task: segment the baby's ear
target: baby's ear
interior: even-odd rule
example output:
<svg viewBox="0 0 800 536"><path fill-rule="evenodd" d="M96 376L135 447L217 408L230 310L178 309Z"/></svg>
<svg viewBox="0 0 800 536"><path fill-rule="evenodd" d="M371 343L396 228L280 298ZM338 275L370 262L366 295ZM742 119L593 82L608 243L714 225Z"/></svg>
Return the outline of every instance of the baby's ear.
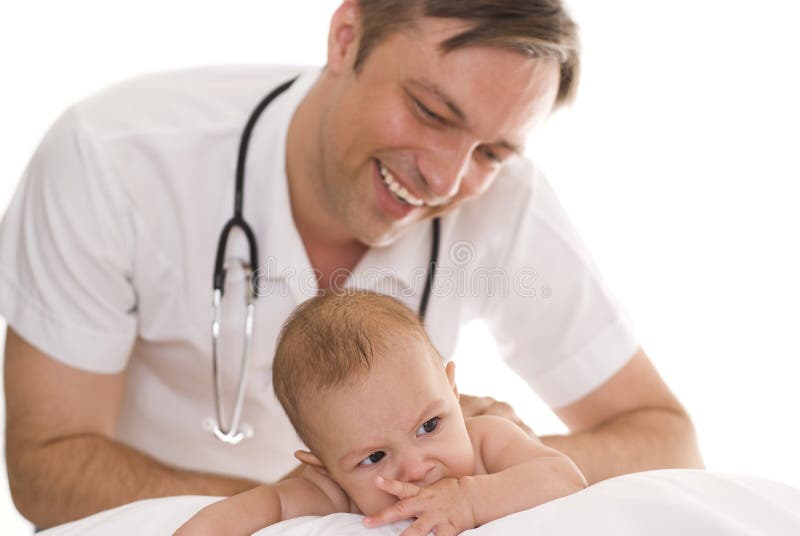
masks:
<svg viewBox="0 0 800 536"><path fill-rule="evenodd" d="M324 465L318 457L309 451L301 450L297 450L294 454L295 458L304 464L320 469L324 469Z"/></svg>
<svg viewBox="0 0 800 536"><path fill-rule="evenodd" d="M456 398L459 398L459 395L456 383L455 382L455 365L454 361L449 361L446 365L445 371L449 382L453 389Z"/></svg>

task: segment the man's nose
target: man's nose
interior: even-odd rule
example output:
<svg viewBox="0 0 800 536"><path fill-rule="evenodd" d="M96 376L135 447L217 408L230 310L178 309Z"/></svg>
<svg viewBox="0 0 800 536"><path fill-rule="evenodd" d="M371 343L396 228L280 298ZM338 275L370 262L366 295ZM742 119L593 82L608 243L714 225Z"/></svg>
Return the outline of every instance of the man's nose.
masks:
<svg viewBox="0 0 800 536"><path fill-rule="evenodd" d="M429 192L433 195L432 204L442 204L448 201L459 192L463 179L468 171L474 150L474 143L464 137L460 137L448 146L439 147L439 150L431 150L428 163L422 162L421 171L427 183Z"/></svg>

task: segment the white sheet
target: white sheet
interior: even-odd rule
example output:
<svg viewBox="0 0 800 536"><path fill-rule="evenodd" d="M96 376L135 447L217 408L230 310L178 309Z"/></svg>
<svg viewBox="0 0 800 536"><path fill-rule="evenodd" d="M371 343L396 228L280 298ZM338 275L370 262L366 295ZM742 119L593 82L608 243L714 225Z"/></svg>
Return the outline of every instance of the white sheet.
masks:
<svg viewBox="0 0 800 536"><path fill-rule="evenodd" d="M462 534L473 536L524 534L543 534L555 536L583 536L590 534L676 536L800 535L800 490L764 479L690 470L662 470L626 475L599 483L579 493L498 520ZM42 532L42 536L74 536L169 534L199 509L218 499L211 497L186 496L140 501ZM257 536L313 536L322 535L345 536L386 536L400 534L410 523L404 522L376 529L363 529L361 516L350 514L335 514L330 516L297 518L260 530Z"/></svg>

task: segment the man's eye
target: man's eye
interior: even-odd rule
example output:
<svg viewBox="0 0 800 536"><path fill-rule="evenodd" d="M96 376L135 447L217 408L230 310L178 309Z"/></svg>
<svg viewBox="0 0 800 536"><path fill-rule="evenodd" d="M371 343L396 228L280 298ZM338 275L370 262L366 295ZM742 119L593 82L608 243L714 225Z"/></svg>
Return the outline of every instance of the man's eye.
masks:
<svg viewBox="0 0 800 536"><path fill-rule="evenodd" d="M427 107L420 101L414 98L413 100L416 106L423 116L430 120L443 124L446 122L444 118L432 111Z"/></svg>
<svg viewBox="0 0 800 536"><path fill-rule="evenodd" d="M499 155L487 147L481 147L481 151L487 159L495 163L501 163L502 159Z"/></svg>
<svg viewBox="0 0 800 536"><path fill-rule="evenodd" d="M378 451L371 453L368 457L361 461L359 465L371 465L379 462L386 454L382 451Z"/></svg>
<svg viewBox="0 0 800 536"><path fill-rule="evenodd" d="M439 417L434 417L421 425L417 431L417 435L424 435L432 433L437 427L439 423L440 419Z"/></svg>

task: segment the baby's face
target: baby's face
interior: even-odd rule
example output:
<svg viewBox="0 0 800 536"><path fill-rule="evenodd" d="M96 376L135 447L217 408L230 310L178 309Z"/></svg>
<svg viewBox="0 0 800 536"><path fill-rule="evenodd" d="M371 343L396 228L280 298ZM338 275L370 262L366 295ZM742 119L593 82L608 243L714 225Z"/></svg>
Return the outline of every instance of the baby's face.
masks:
<svg viewBox="0 0 800 536"><path fill-rule="evenodd" d="M380 357L365 378L324 395L311 424L323 452L318 453L331 476L348 494L362 512L368 515L396 503L396 498L375 487L376 475L422 485L429 485L444 477L459 477L472 474L474 470L474 453L454 388L452 364L446 371L428 355L431 351L424 343L413 337L393 344L389 355Z"/></svg>

